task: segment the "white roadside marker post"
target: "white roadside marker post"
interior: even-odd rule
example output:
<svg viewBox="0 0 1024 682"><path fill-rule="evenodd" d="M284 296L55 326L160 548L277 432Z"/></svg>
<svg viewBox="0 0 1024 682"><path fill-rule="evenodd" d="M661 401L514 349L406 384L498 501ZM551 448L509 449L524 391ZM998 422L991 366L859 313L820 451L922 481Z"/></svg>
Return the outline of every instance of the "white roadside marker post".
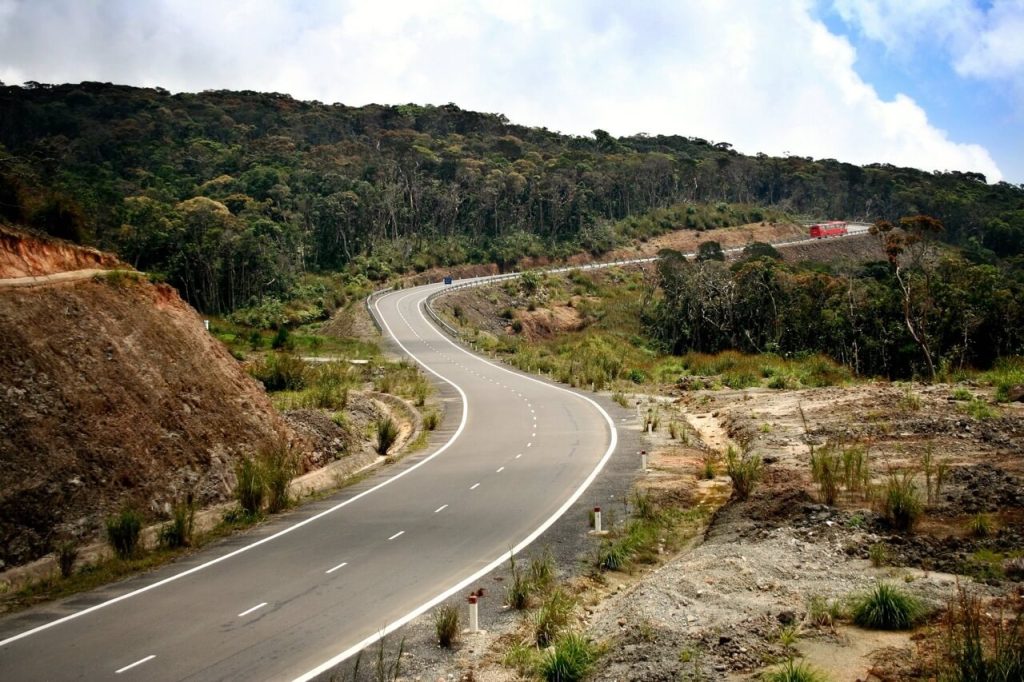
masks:
<svg viewBox="0 0 1024 682"><path fill-rule="evenodd" d="M601 533L602 531L601 508L597 505L594 509L594 531L597 533Z"/></svg>
<svg viewBox="0 0 1024 682"><path fill-rule="evenodd" d="M469 633L476 633L479 631L478 610L478 598L475 594L468 597L469 609Z"/></svg>
<svg viewBox="0 0 1024 682"><path fill-rule="evenodd" d="M648 470L648 460L646 451L642 450L640 453L641 457L641 463L643 472L646 473Z"/></svg>

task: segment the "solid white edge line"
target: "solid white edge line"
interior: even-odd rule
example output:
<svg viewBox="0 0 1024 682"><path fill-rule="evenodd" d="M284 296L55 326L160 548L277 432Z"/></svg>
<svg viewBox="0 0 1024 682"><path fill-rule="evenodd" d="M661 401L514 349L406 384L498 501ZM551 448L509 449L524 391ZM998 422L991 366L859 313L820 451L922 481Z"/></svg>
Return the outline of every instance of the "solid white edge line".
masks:
<svg viewBox="0 0 1024 682"><path fill-rule="evenodd" d="M329 574L347 565L347 562L343 562L325 571L325 574Z"/></svg>
<svg viewBox="0 0 1024 682"><path fill-rule="evenodd" d="M129 670L133 668L143 664L155 658L155 654L152 654L137 661L119 669L115 671L115 674L119 674Z"/></svg>
<svg viewBox="0 0 1024 682"><path fill-rule="evenodd" d="M146 586L44 624L0 641L0 647L125 600L175 581L227 560L261 545L270 542L332 513L390 484L431 461L449 448L463 432L468 418L468 400L461 388L415 358L395 337L389 326L381 319L389 334L403 350L423 366L427 371L456 388L462 399L462 414L459 426L450 439L429 456L369 489L362 492L332 507L269 536L204 563ZM378 308L379 301L398 292L393 292L375 300L374 305Z"/></svg>
<svg viewBox="0 0 1024 682"><path fill-rule="evenodd" d="M262 608L267 605L267 602L263 602L259 604L238 614L237 618L240 618L250 614Z"/></svg>
<svg viewBox="0 0 1024 682"><path fill-rule="evenodd" d="M390 624L309 671L295 678L292 682L308 682L388 635L492 571L505 562L508 556L517 554L527 547L540 536L571 508L604 468L617 446L617 431L610 415L593 399L560 386L542 381L530 376L490 362L462 348L434 326L423 314L421 306L417 306L421 318L437 331L443 339L457 350L479 361L518 377L576 397L585 401L595 408L605 420L610 432L609 446L597 464L576 490L550 517L506 554L504 553L479 570ZM415 360L434 374L441 377L409 352L395 339L398 344ZM452 382L440 377L457 389L462 396L465 408L466 398L462 389Z"/></svg>

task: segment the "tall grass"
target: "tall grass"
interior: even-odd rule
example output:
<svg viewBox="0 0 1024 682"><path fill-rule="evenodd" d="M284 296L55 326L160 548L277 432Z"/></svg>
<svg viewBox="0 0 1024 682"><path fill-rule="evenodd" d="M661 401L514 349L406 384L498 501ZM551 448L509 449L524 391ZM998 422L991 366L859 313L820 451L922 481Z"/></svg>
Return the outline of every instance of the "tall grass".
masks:
<svg viewBox="0 0 1024 682"><path fill-rule="evenodd" d="M249 518L257 518L262 512L265 490L265 483L263 471L258 462L253 458L247 456L240 459L236 468L236 478L235 497L242 512Z"/></svg>
<svg viewBox="0 0 1024 682"><path fill-rule="evenodd" d="M120 559L126 560L134 556L137 550L143 523L141 515L132 508L126 507L115 516L106 519L106 532L108 543Z"/></svg>
<svg viewBox="0 0 1024 682"><path fill-rule="evenodd" d="M921 496L914 483L914 476L908 472L900 474L892 471L883 490L881 499L882 513L887 522L894 528L901 531L911 531L918 521L923 511Z"/></svg>
<svg viewBox="0 0 1024 682"><path fill-rule="evenodd" d="M171 520L160 529L159 540L161 545L168 548L178 548L191 546L194 533L194 522L196 507L190 494L186 500L176 503L173 509Z"/></svg>
<svg viewBox="0 0 1024 682"><path fill-rule="evenodd" d="M439 645L444 648L451 648L457 640L460 630L460 617L458 607L452 604L445 604L437 608L434 613L434 620L435 632Z"/></svg>
<svg viewBox="0 0 1024 682"><path fill-rule="evenodd" d="M285 442L276 442L265 447L260 453L259 462L267 495L267 512L276 513L288 507L291 503L289 492L290 483L296 472L296 464L295 457Z"/></svg>
<svg viewBox="0 0 1024 682"><path fill-rule="evenodd" d="M841 479L843 474L842 465L842 456L831 447L827 446L816 451L812 448L811 457L812 478L818 486L819 496L823 503L833 507L838 496Z"/></svg>
<svg viewBox="0 0 1024 682"><path fill-rule="evenodd" d="M959 586L956 600L948 607L944 622L946 637L946 650L948 659L942 679L951 682L1007 682L1024 680L1024 615L1020 611L1014 617L1004 618L1004 613L998 613L993 617L986 613L979 598Z"/></svg>
<svg viewBox="0 0 1024 682"><path fill-rule="evenodd" d="M727 472L733 482L733 496L739 500L746 500L755 488L763 473L763 464L760 456L746 451L741 454L731 446L727 449L726 457Z"/></svg>
<svg viewBox="0 0 1024 682"><path fill-rule="evenodd" d="M556 638L568 625L576 604L575 598L563 589L558 586L548 594L538 607L532 618L534 638L537 645L543 648L553 644Z"/></svg>
<svg viewBox="0 0 1024 682"><path fill-rule="evenodd" d="M399 430L393 419L388 415L376 421L376 439L377 437L376 449L379 455L386 456L396 441L398 437Z"/></svg>

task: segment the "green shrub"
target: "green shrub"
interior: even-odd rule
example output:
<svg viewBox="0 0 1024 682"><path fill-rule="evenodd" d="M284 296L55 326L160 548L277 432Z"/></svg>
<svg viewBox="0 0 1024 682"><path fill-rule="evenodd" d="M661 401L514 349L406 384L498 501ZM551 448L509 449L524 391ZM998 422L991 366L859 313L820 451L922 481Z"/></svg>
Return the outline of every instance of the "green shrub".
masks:
<svg viewBox="0 0 1024 682"><path fill-rule="evenodd" d="M398 427L390 416L378 420L376 423L376 429L377 443L376 448L378 453L383 456L388 454L398 437Z"/></svg>
<svg viewBox="0 0 1024 682"><path fill-rule="evenodd" d="M434 620L435 632L439 645L444 648L451 648L458 638L460 631L460 618L458 608L452 604L444 604L434 611Z"/></svg>
<svg viewBox="0 0 1024 682"><path fill-rule="evenodd" d="M423 427L429 431L432 431L436 429L440 422L440 414L436 411L432 410L424 415L423 420Z"/></svg>
<svg viewBox="0 0 1024 682"><path fill-rule="evenodd" d="M235 497L243 514L250 518L256 518L262 513L265 485L262 468L257 461L249 457L243 457L236 466L236 475L237 481L235 489Z"/></svg>
<svg viewBox="0 0 1024 682"><path fill-rule="evenodd" d="M577 682L584 679L596 661L599 653L597 646L580 633L566 633L557 639L552 650L545 653L539 666L539 671L542 678L549 682Z"/></svg>
<svg viewBox="0 0 1024 682"><path fill-rule="evenodd" d="M768 682L827 682L828 678L823 674L810 666L806 662L797 663L791 658L779 669L765 674L762 679Z"/></svg>
<svg viewBox="0 0 1024 682"><path fill-rule="evenodd" d="M286 326L280 326L272 341L271 346L274 350L279 350L286 349L291 350L293 346L290 339L290 335Z"/></svg>
<svg viewBox="0 0 1024 682"><path fill-rule="evenodd" d="M731 445L726 452L727 472L733 482L733 496L740 500L746 500L754 489L762 476L763 466L760 456L746 452L739 454Z"/></svg>
<svg viewBox="0 0 1024 682"><path fill-rule="evenodd" d="M912 628L925 614L925 610L920 601L894 586L885 583L881 583L867 593L854 597L851 603L851 613L854 623L864 628L884 630L904 630Z"/></svg>
<svg viewBox="0 0 1024 682"><path fill-rule="evenodd" d="M612 396L613 401L620 405L620 406L624 408L628 408L629 404L628 400L624 394L620 392L615 392Z"/></svg>
<svg viewBox="0 0 1024 682"><path fill-rule="evenodd" d="M807 619L815 626L820 626L831 627L843 616L842 604L836 600L829 600L816 594L809 599Z"/></svg>
<svg viewBox="0 0 1024 682"><path fill-rule="evenodd" d="M134 556L137 550L143 523L140 514L131 508L125 508L117 515L106 519L106 531L108 543L120 559L128 559Z"/></svg>
<svg viewBox="0 0 1024 682"><path fill-rule="evenodd" d="M905 471L902 475L892 472L882 493L882 513L887 522L894 528L901 531L909 531L913 529L923 512L923 506L920 494L914 484L913 476Z"/></svg>
<svg viewBox="0 0 1024 682"><path fill-rule="evenodd" d="M267 391L295 391L303 389L306 385L308 368L305 362L300 358L289 353L276 353L267 355L261 362L254 365L250 370L254 378L262 382Z"/></svg>

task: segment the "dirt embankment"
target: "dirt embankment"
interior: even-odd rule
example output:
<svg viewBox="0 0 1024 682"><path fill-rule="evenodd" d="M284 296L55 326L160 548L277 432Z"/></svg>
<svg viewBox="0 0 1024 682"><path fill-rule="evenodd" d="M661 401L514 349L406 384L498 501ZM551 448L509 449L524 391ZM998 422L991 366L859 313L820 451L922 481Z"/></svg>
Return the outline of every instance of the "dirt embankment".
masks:
<svg viewBox="0 0 1024 682"><path fill-rule="evenodd" d="M89 269L120 269L128 267L111 254L61 241L38 237L0 224L0 279L44 276L62 272Z"/></svg>
<svg viewBox="0 0 1024 682"><path fill-rule="evenodd" d="M153 520L189 491L205 506L228 498L236 459L273 439L293 440L295 436L274 409L262 388L244 372L224 347L204 330L203 321L169 286L152 284L130 273L0 290L0 327L5 331L0 350L0 566L26 562L47 553L55 542L70 539L84 542L96 536L105 517L130 502ZM36 238L12 239L13 232L5 229L0 258L6 275L19 272L50 274L78 264L93 268L117 261L86 251L76 255L67 244L48 245L40 257L35 250Z"/></svg>

